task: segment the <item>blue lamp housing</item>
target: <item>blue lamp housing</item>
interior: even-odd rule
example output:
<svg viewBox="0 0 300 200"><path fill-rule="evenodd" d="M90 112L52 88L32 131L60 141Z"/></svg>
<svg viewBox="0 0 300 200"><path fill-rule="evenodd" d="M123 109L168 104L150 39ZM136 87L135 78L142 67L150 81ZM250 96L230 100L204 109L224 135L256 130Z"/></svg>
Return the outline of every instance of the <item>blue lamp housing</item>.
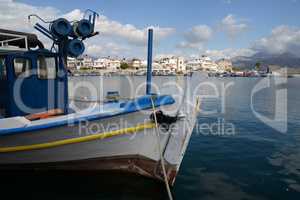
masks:
<svg viewBox="0 0 300 200"><path fill-rule="evenodd" d="M80 21L73 24L73 30L74 34L78 37L82 37L83 38L87 37L92 34L93 30L93 26L90 21L86 19L84 19L80 20Z"/></svg>
<svg viewBox="0 0 300 200"><path fill-rule="evenodd" d="M35 17L39 19L44 23L49 24L49 26L45 27L38 23L34 24L34 28L53 41L53 44L50 51L54 51L60 53L58 54L62 55L66 60L67 56L73 57L77 57L83 54L85 47L83 41L89 38L96 36L99 32L94 32L96 17L100 16L95 12L91 10L86 10L83 19L76 21L71 21L71 22L64 18L60 18L53 21L48 22L44 20L37 15L33 14L28 16L28 19ZM56 44L58 48L54 48Z"/></svg>
<svg viewBox="0 0 300 200"><path fill-rule="evenodd" d="M50 25L50 30L51 34L57 38L60 38L68 36L71 32L72 31L72 27L70 23L70 22L63 18L60 18L56 20Z"/></svg>
<svg viewBox="0 0 300 200"><path fill-rule="evenodd" d="M77 57L81 55L81 53L82 55L85 49L85 47L83 43L83 42L77 39L72 39L74 40L70 40L66 46L66 50L67 54L71 57Z"/></svg>

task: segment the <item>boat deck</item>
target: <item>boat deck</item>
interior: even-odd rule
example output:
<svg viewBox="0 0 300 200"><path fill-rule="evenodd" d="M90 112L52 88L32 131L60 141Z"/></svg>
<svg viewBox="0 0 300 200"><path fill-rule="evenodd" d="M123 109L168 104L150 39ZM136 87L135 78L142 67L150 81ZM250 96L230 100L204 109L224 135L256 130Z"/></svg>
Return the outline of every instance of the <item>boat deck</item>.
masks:
<svg viewBox="0 0 300 200"><path fill-rule="evenodd" d="M0 119L0 136L3 135L22 133L30 131L43 129L55 127L59 126L63 126L69 123L75 124L85 120L91 121L113 117L118 115L122 115L143 110L152 108L151 98L152 96L156 108L163 105L169 105L175 103L175 101L172 97L167 95L155 96L146 95L132 100L122 100L114 102L105 103L100 105L96 105L91 108L84 109L78 112L74 112L67 115L63 115L51 118L32 121L29 120L24 117L16 117Z"/></svg>

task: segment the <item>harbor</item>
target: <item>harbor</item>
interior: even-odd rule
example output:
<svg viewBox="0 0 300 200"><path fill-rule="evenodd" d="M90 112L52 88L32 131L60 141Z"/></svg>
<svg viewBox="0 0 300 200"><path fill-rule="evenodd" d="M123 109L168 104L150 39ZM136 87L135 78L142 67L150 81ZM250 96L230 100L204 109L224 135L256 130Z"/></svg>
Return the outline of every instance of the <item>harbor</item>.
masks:
<svg viewBox="0 0 300 200"><path fill-rule="evenodd" d="M195 199L192 197L221 199L225 196L237 195L236 199L249 198L255 199L261 197L272 199L297 199L298 195L297 173L300 141L298 136L299 124L298 120L300 116L298 110L300 97L296 87L300 82L299 78L288 79L288 86L289 90L288 103L295 105L288 107L289 135L278 133L274 136L272 128L267 126L253 115L250 106L250 100L244 97L250 95L252 89L260 79L231 78L219 79L206 77L201 74L195 73L192 78L192 87L197 86L199 78L202 83L215 83L220 93L223 84L234 82L233 86L229 89L225 109L230 110L230 114L224 115L219 111L214 114L199 115L195 128L180 171L173 189L173 193L176 198ZM16 175L14 180L11 175L2 178L5 183L4 187L9 195L14 196L11 189L18 186L23 197L38 199L46 194L45 199L60 199L64 198L91 199L168 199L164 185L150 179L122 174L118 175L85 173L79 175L71 171L71 173L50 174L37 176L27 175ZM122 90L120 94L129 98L129 80L125 77L87 77L70 77L71 85L84 81L88 81L100 89L102 80L110 85L104 92L112 90ZM271 87L254 98L256 109L268 110L268 115L272 116L272 111L268 105L274 105L275 101L271 97L274 91ZM220 97L215 99L203 99L201 109L205 111L221 107ZM220 127L227 126L231 123L235 125L235 134L226 135L226 131L218 131L217 123L221 123ZM84 93L84 89L78 89L76 93L69 94L75 97L84 97L93 98L88 93ZM129 76L137 86L144 81L143 77L135 76ZM165 82L165 77L154 77L153 81L158 84ZM179 81L174 77L168 77L169 81ZM26 184L28 178L33 180L31 185ZM32 185L39 191L31 192ZM210 125L206 127L200 127L204 124ZM267 184L273 187L262 187ZM250 192L254 187L256 192ZM179 92L174 89L172 93ZM169 89L167 84L165 90ZM199 91L200 95L204 91ZM22 181L18 178L22 176ZM265 94L269 95L268 99ZM206 91L210 91L209 87Z"/></svg>
<svg viewBox="0 0 300 200"><path fill-rule="evenodd" d="M222 59L214 61L208 56L203 55L199 58L187 60L182 57L176 56L158 58L153 61L153 67L152 76L190 76L195 72L200 72L205 73L210 77L215 77L219 78L228 77L256 77L279 76L295 77L299 75L298 71L294 72L288 72L288 69L285 71L271 65L267 65L261 66L261 63L257 63L253 66L247 66L247 68L243 70L238 69L229 59ZM104 58L94 59L86 55L77 59L69 58L67 65L71 76L125 76L145 76L147 72L147 60L133 59Z"/></svg>
<svg viewBox="0 0 300 200"><path fill-rule="evenodd" d="M298 15L299 2L294 1L289 3L262 1L259 6L254 2L218 1L189 2L179 1L152 2L128 1L73 1L69 3L60 1L20 0L2 0L0 4L0 173L1 199L106 199L173 200L177 199L202 200L295 200L300 198L300 53L300 25L290 15ZM268 9L271 2L273 11Z"/></svg>

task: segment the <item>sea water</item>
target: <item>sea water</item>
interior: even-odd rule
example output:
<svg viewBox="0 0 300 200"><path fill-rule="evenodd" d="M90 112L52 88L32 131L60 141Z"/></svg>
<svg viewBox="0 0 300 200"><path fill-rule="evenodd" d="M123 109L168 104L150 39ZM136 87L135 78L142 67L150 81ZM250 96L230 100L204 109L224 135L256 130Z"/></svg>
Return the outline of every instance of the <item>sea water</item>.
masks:
<svg viewBox="0 0 300 200"><path fill-rule="evenodd" d="M201 96L201 108L195 128L172 192L175 199L194 200L208 200L226 199L230 200L245 199L286 199L296 200L300 198L300 78L209 78L205 75L196 73L191 77L153 77L154 82L158 87L153 88L156 92L185 95L187 94L185 90L189 90L188 94L193 97ZM70 176L65 177L64 174L54 174L45 183L44 178L38 178L30 184L25 183L33 177L19 176L18 181L25 181L19 188L18 193L25 197L40 199L41 197L51 199L167 199L164 185L156 181L141 177L122 175L115 178L108 175L96 176L87 174ZM144 84L145 77L127 77L123 76L103 77L75 77L70 79L70 97L75 98L96 99L100 100L105 98L106 91L119 91L120 95L126 99L145 92ZM86 86L79 86L81 82L95 87L94 91L87 90ZM181 86L184 90L176 89L176 84ZM11 182L13 188L17 187Z"/></svg>
<svg viewBox="0 0 300 200"><path fill-rule="evenodd" d="M197 73L190 77L154 77L154 88L159 92L173 94L183 92L171 83L175 83L184 89L188 87L190 91L189 95L193 97L201 96L201 111L176 181L173 193L176 199L226 199L230 200L239 199L300 199L300 78L283 78L278 77L256 78L208 78L205 74ZM103 93L110 90L119 90L122 96L130 96L144 92L144 87L140 86L144 83L145 77L115 77L105 78L101 81L97 78L80 77L81 79L90 81L97 86L99 82L109 85L101 89ZM157 197L157 192L152 192L147 181L142 181L138 188L143 188L142 193L137 194L133 191L126 193L126 187L121 189L124 193L119 194L121 199L141 199L145 198L152 199L164 199L164 195ZM130 86L134 88L129 91ZM150 193L146 192L148 187Z"/></svg>

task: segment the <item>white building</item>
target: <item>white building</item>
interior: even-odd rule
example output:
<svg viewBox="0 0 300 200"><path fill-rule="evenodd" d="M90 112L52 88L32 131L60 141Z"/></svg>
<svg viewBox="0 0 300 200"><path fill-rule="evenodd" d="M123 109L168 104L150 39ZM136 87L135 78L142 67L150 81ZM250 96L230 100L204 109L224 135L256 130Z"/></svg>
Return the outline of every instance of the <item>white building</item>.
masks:
<svg viewBox="0 0 300 200"><path fill-rule="evenodd" d="M201 62L201 69L207 71L219 71L218 69L218 65L207 56L202 56L200 60Z"/></svg>
<svg viewBox="0 0 300 200"><path fill-rule="evenodd" d="M221 60L217 61L217 64L220 71L230 71L231 73L232 69L232 65L233 66L231 61L228 59L219 59Z"/></svg>
<svg viewBox="0 0 300 200"><path fill-rule="evenodd" d="M203 55L199 58L194 59L187 62L187 67L191 69L196 70L213 71L219 71L218 64L217 64L208 57Z"/></svg>
<svg viewBox="0 0 300 200"><path fill-rule="evenodd" d="M96 59L94 62L93 68L96 69L106 69L111 71L115 71L119 69L120 69L121 63L121 61L117 59L107 58L98 58L100 59Z"/></svg>
<svg viewBox="0 0 300 200"><path fill-rule="evenodd" d="M67 60L67 64L68 68L72 69L77 68L75 69L88 68L93 68L94 65L93 60L92 58L86 55L85 56L78 58L74 58L68 57Z"/></svg>
<svg viewBox="0 0 300 200"><path fill-rule="evenodd" d="M195 59L194 59L187 61L186 66L187 68L194 71L202 69L201 68L201 59L197 58Z"/></svg>
<svg viewBox="0 0 300 200"><path fill-rule="evenodd" d="M110 71L115 71L119 69L120 69L121 65L121 61L117 59L110 59L110 60L107 65L107 69L112 70Z"/></svg>
<svg viewBox="0 0 300 200"><path fill-rule="evenodd" d="M152 65L153 70L163 70L166 68L164 66L157 62L153 62Z"/></svg>
<svg viewBox="0 0 300 200"><path fill-rule="evenodd" d="M147 68L147 60L141 60L141 68Z"/></svg>
<svg viewBox="0 0 300 200"><path fill-rule="evenodd" d="M171 71L183 72L186 71L186 66L185 61L183 57L177 57L174 56L170 57L166 57L159 60L159 65L160 63L163 67L164 68Z"/></svg>
<svg viewBox="0 0 300 200"><path fill-rule="evenodd" d="M75 58L69 57L67 59L67 67L70 69L76 69L77 67L77 60Z"/></svg>
<svg viewBox="0 0 300 200"><path fill-rule="evenodd" d="M93 61L93 59L87 55L84 55L82 59L82 63L81 62L82 66L82 67L87 68L92 68L94 64ZM77 59L80 60L81 60L81 59Z"/></svg>
<svg viewBox="0 0 300 200"><path fill-rule="evenodd" d="M185 60L183 57L179 57L176 59L177 63L177 72L185 72L186 71L186 67Z"/></svg>
<svg viewBox="0 0 300 200"><path fill-rule="evenodd" d="M111 59L105 58L101 58L94 60L94 64L93 68L98 69L106 69L108 64L110 60Z"/></svg>
<svg viewBox="0 0 300 200"><path fill-rule="evenodd" d="M141 68L142 62L140 59L132 59L129 63L129 64L132 68L137 69Z"/></svg>

